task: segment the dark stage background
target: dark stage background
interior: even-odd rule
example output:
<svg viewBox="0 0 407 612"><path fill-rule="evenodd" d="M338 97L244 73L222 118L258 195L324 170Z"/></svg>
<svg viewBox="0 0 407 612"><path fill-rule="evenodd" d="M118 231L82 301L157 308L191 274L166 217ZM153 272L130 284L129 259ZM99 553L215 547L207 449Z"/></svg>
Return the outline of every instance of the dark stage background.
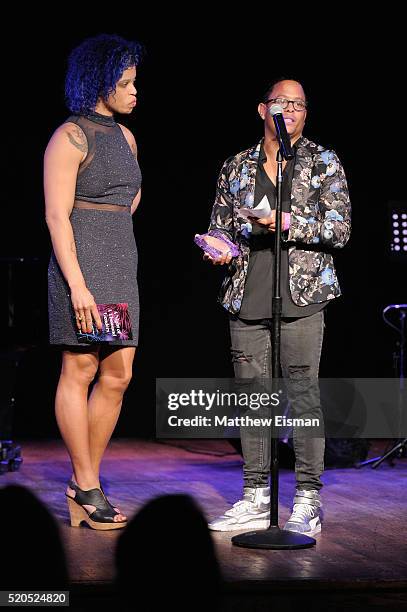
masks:
<svg viewBox="0 0 407 612"><path fill-rule="evenodd" d="M240 27L198 15L185 25L174 15L164 31L158 32L151 21L130 18L113 24L110 17L96 25L28 30L17 47L18 61L9 65L12 100L2 118L7 137L7 170L3 177L3 228L1 246L1 286L10 290L14 305L14 329L8 329L6 290L1 301L1 327L4 352L11 342L26 349L20 353L20 365L16 374L14 435L25 437L58 435L53 414L53 400L59 372L59 354L48 347L46 276L50 245L44 214L42 186L42 154L53 131L69 115L64 105L63 87L67 53L84 38L104 31L143 41L148 53L138 72L138 106L132 116L118 118L136 134L143 177L143 198L133 220L139 252L139 281L141 297L141 332L132 381L116 432L120 436L150 436L154 435L155 377L216 377L232 375L228 345L227 316L215 301L223 272L204 262L193 240L194 233L206 231L218 173L225 158L256 143L262 135L262 124L257 114L257 103L271 80L284 75L303 82L310 104L305 135L312 140L335 149L343 163L348 179L353 209L352 241L335 259L344 296L328 306L321 376L373 377L393 375L392 355L397 335L381 319L385 305L406 300L406 265L388 257L387 200L405 200L403 145L405 137L405 118L402 58L405 52L393 26L391 41L384 43L378 32L366 28L351 30L346 18L337 17L325 31L303 24L287 32L287 41L273 33L273 28L261 31L241 15ZM13 380L14 367L3 366L3 395ZM8 263L10 257L26 257L25 263Z"/></svg>

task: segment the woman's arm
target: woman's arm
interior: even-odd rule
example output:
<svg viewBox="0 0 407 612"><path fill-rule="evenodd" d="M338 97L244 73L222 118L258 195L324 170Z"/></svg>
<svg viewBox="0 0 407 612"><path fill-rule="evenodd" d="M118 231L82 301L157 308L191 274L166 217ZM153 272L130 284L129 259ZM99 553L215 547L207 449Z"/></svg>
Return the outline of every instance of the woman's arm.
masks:
<svg viewBox="0 0 407 612"><path fill-rule="evenodd" d="M46 222L49 230L55 255L62 272L71 290L71 298L75 313L83 317L82 324L78 323L78 328L88 332L92 332L92 315L100 328L101 322L93 297L88 290L78 262L72 226L70 222L70 215L73 207L78 169L81 162L86 157L87 151L86 137L81 129L75 124L65 123L56 130L47 146L44 158L44 185Z"/></svg>
<svg viewBox="0 0 407 612"><path fill-rule="evenodd" d="M131 208L131 214L133 214L137 208L140 202L141 196L141 188L140 188L132 203Z"/></svg>

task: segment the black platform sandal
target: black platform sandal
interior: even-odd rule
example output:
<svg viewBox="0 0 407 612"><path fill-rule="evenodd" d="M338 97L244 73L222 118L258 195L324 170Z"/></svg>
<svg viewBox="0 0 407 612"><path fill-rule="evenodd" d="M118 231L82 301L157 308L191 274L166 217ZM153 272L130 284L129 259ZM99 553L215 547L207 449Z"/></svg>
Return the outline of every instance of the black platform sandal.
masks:
<svg viewBox="0 0 407 612"><path fill-rule="evenodd" d="M101 490L97 488L84 491L76 484L71 480L68 486L76 492L75 498L73 498L66 493L71 523L71 527L78 527L84 520L92 529L101 530L107 530L123 528L127 525L127 520L118 522L114 521L114 517L118 514ZM90 513L82 506L89 505L95 506L96 510Z"/></svg>
<svg viewBox="0 0 407 612"><path fill-rule="evenodd" d="M106 501L115 513L123 514L118 507L113 505L110 501L105 493L105 492L102 485L100 485L100 488L104 497L105 497Z"/></svg>

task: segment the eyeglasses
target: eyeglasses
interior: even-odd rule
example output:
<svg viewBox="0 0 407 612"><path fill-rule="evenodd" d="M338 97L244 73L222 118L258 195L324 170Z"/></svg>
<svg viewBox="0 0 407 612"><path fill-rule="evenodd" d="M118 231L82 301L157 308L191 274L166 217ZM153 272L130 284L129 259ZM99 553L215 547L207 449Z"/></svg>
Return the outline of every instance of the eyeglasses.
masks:
<svg viewBox="0 0 407 612"><path fill-rule="evenodd" d="M294 110L299 112L301 111L305 111L307 107L307 106L306 102L299 100L289 100L285 98L281 97L280 97L272 99L266 100L266 104L270 102L272 102L276 103L281 106L283 110L286 110L289 106L290 103L292 103Z"/></svg>

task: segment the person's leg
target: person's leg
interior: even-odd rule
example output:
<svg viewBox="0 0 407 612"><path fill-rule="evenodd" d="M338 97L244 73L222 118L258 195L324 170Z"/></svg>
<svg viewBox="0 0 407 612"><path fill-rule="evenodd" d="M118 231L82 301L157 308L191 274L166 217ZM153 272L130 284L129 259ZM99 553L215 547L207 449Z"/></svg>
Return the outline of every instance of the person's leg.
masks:
<svg viewBox="0 0 407 612"><path fill-rule="evenodd" d="M62 366L55 401L55 411L57 423L71 459L73 469L74 479L81 489L86 490L99 487L98 475L94 470L90 448L89 439L88 409L87 405L89 385L93 380L98 368L99 361L97 349L86 348L86 350L64 350L62 354Z"/></svg>
<svg viewBox="0 0 407 612"><path fill-rule="evenodd" d="M293 436L294 448L296 459L296 473L297 489L308 490L320 490L323 485L320 479L324 466L324 458L325 440L323 436L323 417L320 402L318 376L324 329L324 312L320 311L312 316L290 320L282 321L281 340L281 363L283 376L287 381L291 396L292 417L317 418L321 421L320 437L313 437L304 430L294 428Z"/></svg>
<svg viewBox="0 0 407 612"><path fill-rule="evenodd" d="M123 527L127 519L118 509L113 507L101 491L89 491L100 488L99 473L100 462L117 421L120 412L123 396L131 378L135 348L131 347L120 348L104 346L94 350L95 361L92 370L92 377L86 359L75 362L80 371L79 379L87 381L86 389L81 393L82 407L85 406L85 411L81 410L80 419L72 408L72 402L69 396L65 397L66 410L62 412L58 401L58 417L61 422L61 413L64 417L63 424L66 430L69 421L72 435L67 445L71 450L74 443L78 444L79 440L86 445L87 472L92 476L88 479L81 477L82 471L76 468L77 461L72 461L74 469L73 482L68 485L67 495L77 501L88 512L89 517L70 501L71 524L79 525L81 520L87 520L93 528L103 529L112 528L112 523ZM88 400L88 387L99 365L99 375ZM67 354L66 361L70 366L70 375L72 379L77 375L74 371ZM74 426L66 416L69 412L73 414ZM70 451L71 459L75 455Z"/></svg>
<svg viewBox="0 0 407 612"><path fill-rule="evenodd" d="M270 506L269 472L270 456L270 449L269 430L265 427L247 427L241 426L240 432L244 462L243 474L244 480L244 488L243 499L238 501L220 517L216 518L209 523L209 529L217 531L231 531L248 528L255 529L267 528L269 524ZM245 393L258 392L260 384L268 389L270 380L270 332L266 321L247 322L236 317L230 317L231 350L236 382L235 391L239 393ZM238 416L249 416L253 418L268 416L268 409L250 410L241 409Z"/></svg>
<svg viewBox="0 0 407 612"><path fill-rule="evenodd" d="M132 377L132 368L135 352L135 347L112 347L107 351L102 350L100 354L99 373L88 401L89 436L90 454L93 471L99 476L100 464L104 453L119 417L124 394Z"/></svg>
<svg viewBox="0 0 407 612"><path fill-rule="evenodd" d="M281 358L282 372L288 387L292 417L317 418L321 424L317 431L319 438L302 429L294 427L293 435L295 456L296 492L293 502L293 512L283 528L312 536L321 531L321 504L319 492L322 486L321 477L324 466L324 455L325 441L323 429L323 418L320 400L318 375L324 328L324 313L321 311L309 317L282 322L281 339Z"/></svg>
<svg viewBox="0 0 407 612"><path fill-rule="evenodd" d="M247 390L250 394L250 380L255 380L257 384L264 385L264 392L268 389L271 379L271 351L270 330L266 321L248 321L230 317L231 351L235 377L237 381L241 380L242 384L238 389L243 392ZM265 427L244 427L240 429L244 467L243 471L244 487L268 487L269 481L270 449L269 430ZM260 408L255 411L249 409L241 411L240 416L249 416L253 418L269 417L269 408ZM252 391L260 391L255 386Z"/></svg>

